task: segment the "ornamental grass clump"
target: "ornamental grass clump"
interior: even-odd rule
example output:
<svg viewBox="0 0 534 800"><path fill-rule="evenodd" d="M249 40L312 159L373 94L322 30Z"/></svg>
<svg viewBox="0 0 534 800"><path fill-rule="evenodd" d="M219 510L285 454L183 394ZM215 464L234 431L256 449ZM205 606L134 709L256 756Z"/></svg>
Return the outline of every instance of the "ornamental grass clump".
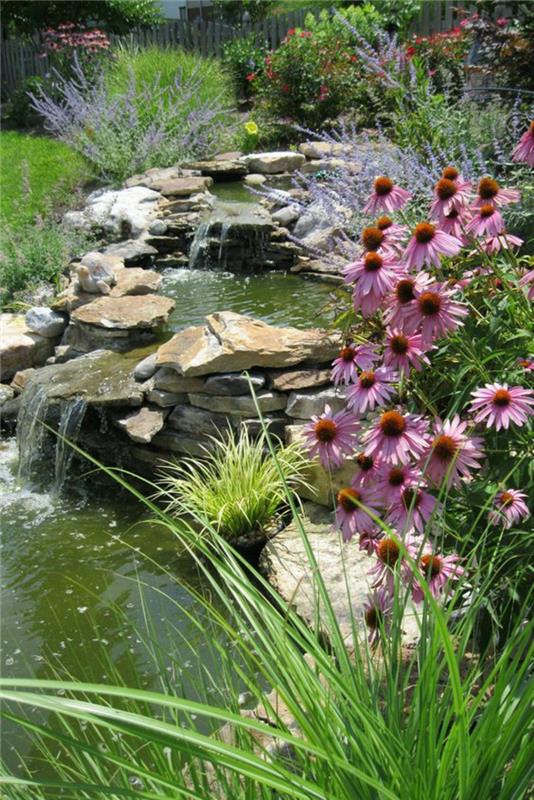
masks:
<svg viewBox="0 0 534 800"><path fill-rule="evenodd" d="M164 503L168 513L174 517L192 517L203 532L211 525L228 541L235 542L240 536L261 532L283 508L287 508L286 485L293 491L306 485L307 458L297 444L277 448L277 464L266 448L265 435L253 438L244 425L239 434L229 430L220 438L212 437L210 445L205 448L205 457L198 459L183 459L178 464L167 463L163 469L158 496Z"/></svg>
<svg viewBox="0 0 534 800"><path fill-rule="evenodd" d="M484 537L490 537L483 563L490 557L498 567L499 580L484 597L495 619L501 620L511 586L528 579L529 570L524 560L529 536L520 529L529 515L526 494L534 452L528 423L534 414L534 390L527 385L532 375L529 351L532 346L532 296L526 294L531 259L522 260L516 252L524 242L506 230L507 207L521 200L520 190L504 187L488 174L467 182L458 168L447 166L427 196L426 220L406 225L411 186L388 207L376 203L396 191L394 181L383 175L376 179L364 212L389 211L401 232L391 240L371 218L362 232L360 253L342 272L352 292L353 315L344 318L344 346L332 366L332 382L346 385L346 407L333 418L328 406L307 425L305 436L311 458L318 457L327 471L351 457L357 461L352 483L338 489L336 519L344 541L354 538L371 557L370 588L391 594L387 603L381 601L382 614L394 607L394 592L409 591L415 604L424 602L421 577L427 579L430 592L444 604L465 570L467 559ZM455 213L456 235L441 228L451 214ZM359 363L358 352L372 343L367 364ZM491 226L480 224L481 211L493 220ZM502 530L499 539L487 533L493 526ZM530 162L529 149L519 151L524 162ZM332 444L338 444L339 458L332 460ZM369 470L364 484L362 464ZM516 536L502 538L512 528Z"/></svg>
<svg viewBox="0 0 534 800"><path fill-rule="evenodd" d="M95 76L89 77L75 55L72 66L72 77L66 78L55 70L53 74L53 91L49 94L42 88L30 95L32 106L43 118L45 128L85 157L97 177L117 182L152 167L164 167L201 156L220 147L229 132L228 111L222 98L203 95L203 75L200 69L187 74L177 70L171 83L162 82L159 73L146 79L136 74L133 66L129 69L125 87L117 88L110 85L107 70L103 69Z"/></svg>

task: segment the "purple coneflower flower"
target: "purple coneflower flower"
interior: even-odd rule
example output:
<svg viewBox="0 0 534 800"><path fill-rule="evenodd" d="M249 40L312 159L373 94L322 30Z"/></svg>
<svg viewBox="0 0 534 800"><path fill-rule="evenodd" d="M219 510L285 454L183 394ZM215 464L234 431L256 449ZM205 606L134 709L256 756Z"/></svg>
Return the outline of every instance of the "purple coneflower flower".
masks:
<svg viewBox="0 0 534 800"><path fill-rule="evenodd" d="M388 324L401 330L404 328L404 323L415 300L416 296L426 290L432 283L432 278L425 272L419 272L415 277L407 273L400 275L392 293L388 295L385 301L384 319Z"/></svg>
<svg viewBox="0 0 534 800"><path fill-rule="evenodd" d="M405 581L411 574L410 567L404 560L399 537L395 535L385 535L375 543L375 553L377 560L374 566L368 571L373 580L372 587L385 586L389 593L393 593L394 587L394 572L400 569L400 576ZM411 559L415 557L418 549L418 541L409 534L401 541Z"/></svg>
<svg viewBox="0 0 534 800"><path fill-rule="evenodd" d="M352 454L354 447L354 437L359 429L359 424L353 414L343 411L334 414L329 405L325 405L325 410L321 416L313 416L311 422L304 428L304 434L311 458L318 455L323 465L328 468L339 466L343 463L344 456Z"/></svg>
<svg viewBox="0 0 534 800"><path fill-rule="evenodd" d="M525 370L527 372L534 371L534 358L518 358L516 362L518 366ZM534 276L534 270L533 273Z"/></svg>
<svg viewBox="0 0 534 800"><path fill-rule="evenodd" d="M492 237L500 235L505 229L504 219L496 206L489 204L480 206L476 214L467 225L467 231L475 236L487 235Z"/></svg>
<svg viewBox="0 0 534 800"><path fill-rule="evenodd" d="M429 364L430 362L424 352L421 335L417 334L408 335L394 329L387 329L386 334L386 341L384 353L384 365L402 372L408 373L410 368L413 367L419 372L422 368L422 362Z"/></svg>
<svg viewBox="0 0 534 800"><path fill-rule="evenodd" d="M434 425L433 438L428 449L423 455L420 462L426 476L439 486L445 478L448 485L458 485L461 479L467 480L471 478L471 471L480 468L480 461L484 456L482 437L465 435L467 423L461 421L459 416L455 415L453 419L443 421L437 417Z"/></svg>
<svg viewBox="0 0 534 800"><path fill-rule="evenodd" d="M431 217L441 222L442 218L447 216L453 210L460 211L462 207L468 204L471 190L471 182L460 180L459 178L453 179L442 177L436 184L434 188L434 197L431 207Z"/></svg>
<svg viewBox="0 0 534 800"><path fill-rule="evenodd" d="M344 487L337 494L336 523L342 533L343 542L347 542L357 533L369 532L375 527L375 523L369 515L367 509L377 516L379 513L370 491L364 488Z"/></svg>
<svg viewBox="0 0 534 800"><path fill-rule="evenodd" d="M525 502L526 494L520 491L513 489L507 489L497 493L493 501L494 509L490 511L488 516L493 525L502 525L508 529L514 524L519 523L521 519L526 519L529 515L529 510Z"/></svg>
<svg viewBox="0 0 534 800"><path fill-rule="evenodd" d="M471 215L468 208L462 208L462 210L453 209L446 215L440 219L440 228L444 233L448 234L457 239L464 245L468 242L464 233L464 229L471 219Z"/></svg>
<svg viewBox="0 0 534 800"><path fill-rule="evenodd" d="M390 254L382 255L375 251L364 253L362 258L346 266L343 271L345 281L350 284L355 283L355 288L360 294L365 295L371 292L381 297L391 290L397 278L401 266Z"/></svg>
<svg viewBox="0 0 534 800"><path fill-rule="evenodd" d="M429 424L419 416L411 414L403 414L396 410L384 411L377 419L372 426L368 429L363 438L366 449L371 455L378 454L384 461L405 464L410 460L410 455L417 459L427 447L426 437Z"/></svg>
<svg viewBox="0 0 534 800"><path fill-rule="evenodd" d="M528 286L527 300L534 302L534 269L528 272L520 279L519 284L521 287Z"/></svg>
<svg viewBox="0 0 534 800"><path fill-rule="evenodd" d="M488 176L483 178L479 182L477 192L477 197L472 206L476 208L489 204L497 206L507 205L508 204L518 202L521 198L520 191L513 189L508 189L502 188L496 180Z"/></svg>
<svg viewBox="0 0 534 800"><path fill-rule="evenodd" d="M404 531L414 528L418 533L423 533L427 522L433 513L436 505L436 499L422 487L416 485L412 485L403 489L399 499L394 502L388 511L387 520L393 522L399 531Z"/></svg>
<svg viewBox="0 0 534 800"><path fill-rule="evenodd" d="M422 347L428 348L434 340L439 339L458 328L462 323L461 319L469 313L466 305L452 299L457 290L455 287L449 288L444 284L434 283L418 295L415 301L406 312L404 329L410 332L420 330Z"/></svg>
<svg viewBox="0 0 534 800"><path fill-rule="evenodd" d="M397 502L401 497L402 493L408 486L417 485L421 479L421 472L415 469L409 464L394 465L388 464L382 464L378 472L377 480L375 490L378 498L382 501L384 505L389 506Z"/></svg>
<svg viewBox="0 0 534 800"><path fill-rule="evenodd" d="M475 422L486 421L486 428L494 426L498 432L501 428L508 429L511 422L521 426L527 421L528 417L534 413L531 407L534 403L533 391L520 386L508 387L508 383L503 385L494 382L476 390L471 395L474 399L469 408L474 415Z"/></svg>
<svg viewBox="0 0 534 800"><path fill-rule="evenodd" d="M357 368L364 370L370 369L378 358L374 345L365 344L361 345L349 344L341 350L338 356L334 361L332 366L331 379L336 386L342 383L347 384L354 380L357 376Z"/></svg>
<svg viewBox="0 0 534 800"><path fill-rule="evenodd" d="M480 245L484 251L490 255L501 251L502 250L508 250L516 247L518 248L522 246L523 242L521 238L510 234L503 230L502 233L496 236L491 236L481 241Z"/></svg>
<svg viewBox="0 0 534 800"><path fill-rule="evenodd" d="M411 197L409 192L395 185L389 177L381 176L374 180L374 190L363 209L364 214L374 214L381 211L387 213L391 213L404 207Z"/></svg>
<svg viewBox="0 0 534 800"><path fill-rule="evenodd" d="M382 631L387 634L390 626L393 599L391 595L384 586L370 593L364 605L364 618L366 626L369 630L368 637L369 644L373 648L378 645Z"/></svg>
<svg viewBox="0 0 534 800"><path fill-rule="evenodd" d="M460 560L459 556L454 554L447 556L426 552L420 559L419 567L422 574L428 583L428 587L433 597L438 598L450 581L459 579L464 572L463 567L459 566L458 561ZM415 603L423 602L424 596L420 583L414 582L412 589L412 597Z"/></svg>
<svg viewBox="0 0 534 800"><path fill-rule="evenodd" d="M348 408L359 414L363 414L368 410L373 410L375 407L384 405L389 401L396 390L391 384L398 382L398 375L393 371L385 367L381 367L375 370L364 371L359 375L358 380L347 390L347 404Z"/></svg>
<svg viewBox="0 0 534 800"><path fill-rule="evenodd" d="M376 480L381 466L380 458L377 456L372 456L364 452L360 452L355 458L356 468L356 472L352 480L352 485L356 488L362 486L369 487L374 486Z"/></svg>
<svg viewBox="0 0 534 800"><path fill-rule="evenodd" d="M440 230L433 224L426 222L420 222L415 228L403 256L403 261L408 269L414 268L419 270L425 263L439 267L442 256L456 256L462 247L462 241Z"/></svg>
<svg viewBox="0 0 534 800"><path fill-rule="evenodd" d="M385 247L389 247L396 250L401 247L401 242L405 239L409 232L408 226L394 223L390 217L386 216L380 216L376 222L376 227L384 233L384 238L383 242Z"/></svg>
<svg viewBox="0 0 534 800"><path fill-rule="evenodd" d="M534 167L534 119L525 133L521 137L512 154L512 159L517 162L526 162L529 166Z"/></svg>

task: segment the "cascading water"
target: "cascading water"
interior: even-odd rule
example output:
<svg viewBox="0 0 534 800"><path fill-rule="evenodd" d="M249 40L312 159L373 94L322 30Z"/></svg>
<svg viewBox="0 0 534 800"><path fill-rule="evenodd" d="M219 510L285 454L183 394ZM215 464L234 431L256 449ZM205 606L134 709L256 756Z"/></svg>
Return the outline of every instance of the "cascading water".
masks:
<svg viewBox="0 0 534 800"><path fill-rule="evenodd" d="M79 434L86 410L87 404L84 398L78 397L67 401L62 408L59 424L55 455L55 473L54 494L58 494L61 490L68 472L74 453L74 451L68 442L75 442Z"/></svg>
<svg viewBox="0 0 534 800"><path fill-rule="evenodd" d="M37 465L43 454L45 443L51 439L45 424L50 405L48 396L44 388L39 384L30 383L22 394L21 405L17 420L18 482L27 483L36 477ZM66 401L62 404L59 418L58 433L55 450L53 494L57 494L61 489L67 475L74 452L68 442L76 440L83 422L87 404L83 398L77 397Z"/></svg>
<svg viewBox="0 0 534 800"><path fill-rule="evenodd" d="M189 267L195 269L204 266L208 249L208 243L210 231L210 222L204 222L198 226L191 244L189 255Z"/></svg>
<svg viewBox="0 0 534 800"><path fill-rule="evenodd" d="M34 464L40 455L46 435L46 429L43 424L46 419L49 406L49 400L47 394L41 385L30 382L22 395L20 408L17 419L18 474L19 480L29 480L32 475Z"/></svg>

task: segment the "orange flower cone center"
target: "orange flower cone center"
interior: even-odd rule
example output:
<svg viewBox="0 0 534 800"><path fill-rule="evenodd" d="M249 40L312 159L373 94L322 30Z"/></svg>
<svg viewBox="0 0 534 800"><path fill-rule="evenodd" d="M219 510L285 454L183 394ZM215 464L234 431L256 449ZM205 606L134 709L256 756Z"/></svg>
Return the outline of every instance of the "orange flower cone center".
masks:
<svg viewBox="0 0 534 800"><path fill-rule="evenodd" d="M374 181L374 187L375 193L379 196L385 196L389 194L393 189L394 184L392 180L385 176L381 176Z"/></svg>
<svg viewBox="0 0 534 800"><path fill-rule="evenodd" d="M445 435L440 435L434 440L432 448L433 452L440 461L446 463L452 460L455 456L458 449L457 444L451 436Z"/></svg>
<svg viewBox="0 0 534 800"><path fill-rule="evenodd" d="M421 557L421 567L422 571L428 579L439 575L442 569L442 559L438 556L428 554Z"/></svg>
<svg viewBox="0 0 534 800"><path fill-rule="evenodd" d="M384 239L384 235L383 231L376 227L368 227L363 230L362 235L362 241L365 248L369 251L377 250L381 245Z"/></svg>
<svg viewBox="0 0 534 800"><path fill-rule="evenodd" d="M391 411L382 413L380 420L380 428L383 434L384 435L390 437L397 437L403 434L406 428L406 422L403 416L398 411Z"/></svg>
<svg viewBox="0 0 534 800"><path fill-rule="evenodd" d="M500 502L503 507L508 507L514 503L514 496L509 492L504 491L500 496Z"/></svg>
<svg viewBox="0 0 534 800"><path fill-rule="evenodd" d="M391 567L397 563L400 555L400 550L397 542L392 538L387 537L380 541L377 548L377 558L385 564Z"/></svg>
<svg viewBox="0 0 534 800"><path fill-rule="evenodd" d="M377 220L376 227L383 231L390 227L393 224L392 219L386 216L382 216Z"/></svg>
<svg viewBox="0 0 534 800"><path fill-rule="evenodd" d="M414 292L414 287L415 285L413 281L409 279L403 279L398 282L396 289L396 295L397 299L400 304L405 304L412 301L415 297Z"/></svg>
<svg viewBox="0 0 534 800"><path fill-rule="evenodd" d="M358 507L356 503L361 502L361 494L356 489L349 487L345 487L338 492L337 497L337 502L346 512L350 513L356 511Z"/></svg>
<svg viewBox="0 0 534 800"><path fill-rule="evenodd" d="M346 347L341 350L339 354L339 358L343 361L349 363L354 360L354 349L350 347Z"/></svg>
<svg viewBox="0 0 534 800"><path fill-rule="evenodd" d="M492 205L486 204L480 208L480 216L484 219L490 217L495 213L495 209Z"/></svg>
<svg viewBox="0 0 534 800"><path fill-rule="evenodd" d="M511 395L506 389L500 389L495 392L493 399L493 403L499 407L505 407L509 405L512 399Z"/></svg>
<svg viewBox="0 0 534 800"><path fill-rule="evenodd" d="M327 419L320 419L315 425L315 433L318 440L323 443L327 443L332 441L335 439L337 431L337 425L333 420Z"/></svg>
<svg viewBox="0 0 534 800"><path fill-rule="evenodd" d="M370 272L376 272L382 267L383 263L383 259L378 253L374 252L370 252L366 254L364 264L365 271Z"/></svg>
<svg viewBox="0 0 534 800"><path fill-rule="evenodd" d="M367 609L364 616L366 624L370 629L374 630L378 628L381 622L383 615L380 609L379 609L374 606Z"/></svg>
<svg viewBox="0 0 534 800"><path fill-rule="evenodd" d="M436 230L435 226L431 224L426 222L422 222L417 225L414 230L414 236L416 240L419 244L426 244L430 242L435 236Z"/></svg>
<svg viewBox="0 0 534 800"><path fill-rule="evenodd" d="M418 305L421 312L424 316L433 316L439 313L441 306L441 297L435 292L428 291L423 293L422 293L418 299Z"/></svg>
<svg viewBox="0 0 534 800"><path fill-rule="evenodd" d="M399 486L403 484L405 478L403 470L399 468L392 468L389 473L388 477L388 481L389 485L395 487Z"/></svg>
<svg viewBox="0 0 534 800"><path fill-rule="evenodd" d="M404 505L407 510L414 509L418 508L421 502L422 497L421 493L418 489L409 487L404 490L402 496L403 501Z"/></svg>
<svg viewBox="0 0 534 800"><path fill-rule="evenodd" d="M374 464L374 461L372 457L364 453L362 453L357 456L356 460L359 466L362 471L366 472L372 469Z"/></svg>
<svg viewBox="0 0 534 800"><path fill-rule="evenodd" d="M497 195L500 188L498 182L491 178L487 177L479 181L478 192L480 198L484 199L491 200Z"/></svg>
<svg viewBox="0 0 534 800"><path fill-rule="evenodd" d="M362 372L359 378L359 383L362 388L369 389L376 383L375 374L373 371L365 371L367 372Z"/></svg>
<svg viewBox="0 0 534 800"><path fill-rule="evenodd" d="M458 179L459 175L459 171L455 167L449 166L442 170L442 178L452 181Z"/></svg>
<svg viewBox="0 0 534 800"><path fill-rule="evenodd" d="M436 185L436 192L440 200L448 200L456 194L458 190L453 180L446 178L442 178Z"/></svg>
<svg viewBox="0 0 534 800"><path fill-rule="evenodd" d="M390 347L393 352L397 355L405 355L409 348L409 342L407 337L403 334L399 334L393 336L390 341Z"/></svg>

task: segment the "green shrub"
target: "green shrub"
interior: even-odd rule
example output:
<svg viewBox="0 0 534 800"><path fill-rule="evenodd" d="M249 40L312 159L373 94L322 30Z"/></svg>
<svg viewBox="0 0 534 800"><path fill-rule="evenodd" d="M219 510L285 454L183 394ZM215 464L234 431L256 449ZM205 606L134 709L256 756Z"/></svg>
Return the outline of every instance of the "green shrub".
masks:
<svg viewBox="0 0 534 800"><path fill-rule="evenodd" d="M257 43L255 36L251 35L246 37L235 39L224 46L223 55L223 62L232 78L236 93L240 97L249 97L252 93L251 82L262 74L267 50L267 43Z"/></svg>
<svg viewBox="0 0 534 800"><path fill-rule="evenodd" d="M234 541L240 536L263 529L286 501L284 481L292 488L303 485L307 461L300 449L295 445L280 447L276 453L282 476L278 471L276 462L266 451L264 435L254 441L246 427L238 434L230 432L220 438L214 438L212 451L206 450L206 459L201 461L184 459L178 465L168 464L161 480L160 497L164 500L168 512L174 516L190 515L205 528L212 526L227 540Z"/></svg>
<svg viewBox="0 0 534 800"><path fill-rule="evenodd" d="M356 40L352 31L337 17L332 17L324 10L317 19L311 14L306 17L304 29L291 29L277 50L266 58L264 71L252 81L253 90L258 94L262 111L270 118L299 124L309 127L321 127L324 123L356 105L366 106L368 81L364 74L359 56L355 51ZM382 19L369 3L361 7L350 7L342 11L343 18L367 41L372 42L376 39Z"/></svg>

